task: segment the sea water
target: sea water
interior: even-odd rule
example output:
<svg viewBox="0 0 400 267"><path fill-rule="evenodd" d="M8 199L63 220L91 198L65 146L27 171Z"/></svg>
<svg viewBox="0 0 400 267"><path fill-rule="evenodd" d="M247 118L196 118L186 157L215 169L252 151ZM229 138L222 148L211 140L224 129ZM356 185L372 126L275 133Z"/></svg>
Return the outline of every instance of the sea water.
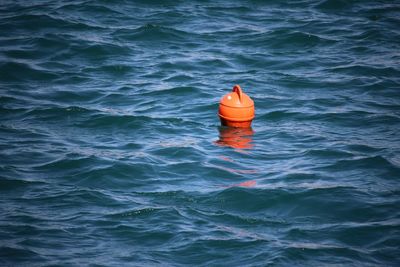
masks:
<svg viewBox="0 0 400 267"><path fill-rule="evenodd" d="M400 1L255 1L49 1L4 1L0 5L0 262L4 266L246 266L399 266L400 250L400 134ZM236 83L255 101L256 117L250 129L221 128L217 114L219 101Z"/></svg>

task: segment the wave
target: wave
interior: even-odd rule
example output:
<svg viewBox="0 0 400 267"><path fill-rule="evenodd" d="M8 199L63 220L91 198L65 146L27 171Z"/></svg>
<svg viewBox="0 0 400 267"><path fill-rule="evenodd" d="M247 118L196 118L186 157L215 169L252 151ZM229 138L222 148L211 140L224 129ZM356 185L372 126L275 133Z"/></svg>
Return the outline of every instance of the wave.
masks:
<svg viewBox="0 0 400 267"><path fill-rule="evenodd" d="M267 46L271 49L278 49L285 50L289 48L298 49L309 49L313 47L319 46L332 45L337 42L333 39L328 39L318 35L311 33L304 32L291 30L290 28L285 28L281 29L277 29L261 33L246 35L244 40L238 41L232 41L232 44L237 45L251 45L254 47L263 47Z"/></svg>
<svg viewBox="0 0 400 267"><path fill-rule="evenodd" d="M4 82L32 81L50 81L55 80L61 76L51 71L39 68L31 64L19 62L8 62L0 65L0 79Z"/></svg>
<svg viewBox="0 0 400 267"><path fill-rule="evenodd" d="M347 1L339 0L341 1L329 0L323 0L314 6L317 8L326 11L335 11L342 10L346 9L351 8L352 5L358 1Z"/></svg>
<svg viewBox="0 0 400 267"><path fill-rule="evenodd" d="M19 258L21 262L25 260L23 259L28 259L31 261L41 261L45 260L45 256L41 256L41 254L34 251L34 249L29 249L25 247L17 245L14 246L10 245L2 245L0 248L0 256L4 259L3 263L7 264L8 260L7 259Z"/></svg>
<svg viewBox="0 0 400 267"><path fill-rule="evenodd" d="M92 30L100 27L93 25L89 25L80 21L74 21L63 16L57 17L59 16L48 14L19 14L17 15L13 15L6 17L2 17L0 21L0 25L14 31L21 29L34 32L36 34L43 32L50 29L58 29L62 28L64 31L69 30L84 30Z"/></svg>
<svg viewBox="0 0 400 267"><path fill-rule="evenodd" d="M125 13L120 11L116 8L112 6L112 1L111 1L107 4L109 5L89 3L91 2L87 0L85 4L80 3L78 4L69 3L67 4L63 3L59 3L59 5L54 9L60 13L69 12L77 12L87 14L93 14L98 16L100 14L106 15L106 17L119 16L123 16L124 14Z"/></svg>
<svg viewBox="0 0 400 267"><path fill-rule="evenodd" d="M357 76L374 77L378 76L378 77L382 76L389 77L397 77L400 73L400 69L397 69L393 67L387 67L381 66L383 67L360 64L351 64L349 65L343 66L339 66L332 68L331 67L328 71L335 73L338 73L349 74L353 76Z"/></svg>
<svg viewBox="0 0 400 267"><path fill-rule="evenodd" d="M180 42L184 41L191 36L195 36L192 34L190 34L184 31L174 29L174 28L163 26L155 24L146 24L140 27L131 29L121 29L117 30L112 34L115 38L121 41L145 41L176 42Z"/></svg>
<svg viewBox="0 0 400 267"><path fill-rule="evenodd" d="M11 178L4 179L6 178L2 178L0 181L0 187L4 194L5 193L12 191L17 190L27 189L34 186L41 186L46 184L45 182L41 181L30 180L22 179L14 179L10 177ZM3 175L5 171L0 169L2 171ZM12 176L15 177L16 173Z"/></svg>
<svg viewBox="0 0 400 267"><path fill-rule="evenodd" d="M368 170L382 170L384 169L393 173L397 172L399 170L400 166L395 165L384 157L378 155L376 156L358 157L351 159L346 159L340 160L330 165L329 165L320 169L336 170L340 170L341 171L357 169Z"/></svg>

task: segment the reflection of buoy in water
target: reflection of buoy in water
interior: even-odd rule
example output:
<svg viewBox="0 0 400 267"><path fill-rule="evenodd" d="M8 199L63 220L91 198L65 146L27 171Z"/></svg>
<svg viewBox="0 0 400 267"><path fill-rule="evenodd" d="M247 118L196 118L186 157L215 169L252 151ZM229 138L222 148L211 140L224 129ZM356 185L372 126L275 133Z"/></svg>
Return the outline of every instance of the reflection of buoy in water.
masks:
<svg viewBox="0 0 400 267"><path fill-rule="evenodd" d="M258 183L254 180L248 180L250 181L246 181L238 184L234 184L233 186L242 187L253 187Z"/></svg>
<svg viewBox="0 0 400 267"><path fill-rule="evenodd" d="M238 149L249 149L253 147L252 140L253 131L251 127L247 128L238 128L224 127L220 127L219 130L220 135L219 137L220 139L215 143L223 146L227 146Z"/></svg>
<svg viewBox="0 0 400 267"><path fill-rule="evenodd" d="M226 126L235 127L250 127L255 114L254 102L249 96L244 93L239 85L234 85L232 92L227 94L221 98L219 109L219 115L222 125Z"/></svg>

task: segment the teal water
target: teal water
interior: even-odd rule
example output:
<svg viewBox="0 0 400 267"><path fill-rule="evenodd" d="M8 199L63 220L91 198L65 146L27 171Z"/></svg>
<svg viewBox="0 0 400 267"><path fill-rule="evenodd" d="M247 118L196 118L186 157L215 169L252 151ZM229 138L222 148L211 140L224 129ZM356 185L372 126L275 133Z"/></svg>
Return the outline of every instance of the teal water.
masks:
<svg viewBox="0 0 400 267"><path fill-rule="evenodd" d="M400 134L400 1L291 1L285 4L280 1L81 1L0 1L0 266L7 266L270 266L400 266ZM256 104L256 118L251 131L220 128L217 113L219 99L235 85L239 84Z"/></svg>

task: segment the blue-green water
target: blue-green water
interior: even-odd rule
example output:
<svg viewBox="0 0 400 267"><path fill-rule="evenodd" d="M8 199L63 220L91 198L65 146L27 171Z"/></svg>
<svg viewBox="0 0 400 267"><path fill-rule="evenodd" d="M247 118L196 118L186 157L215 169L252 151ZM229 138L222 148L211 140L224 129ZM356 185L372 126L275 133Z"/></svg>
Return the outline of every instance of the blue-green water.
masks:
<svg viewBox="0 0 400 267"><path fill-rule="evenodd" d="M279 1L75 1L0 1L0 266L24 265L169 266L189 265L200 266L400 266L400 256L400 1L291 1L285 4ZM251 131L220 128L217 113L219 99L238 83L256 104L256 118Z"/></svg>

